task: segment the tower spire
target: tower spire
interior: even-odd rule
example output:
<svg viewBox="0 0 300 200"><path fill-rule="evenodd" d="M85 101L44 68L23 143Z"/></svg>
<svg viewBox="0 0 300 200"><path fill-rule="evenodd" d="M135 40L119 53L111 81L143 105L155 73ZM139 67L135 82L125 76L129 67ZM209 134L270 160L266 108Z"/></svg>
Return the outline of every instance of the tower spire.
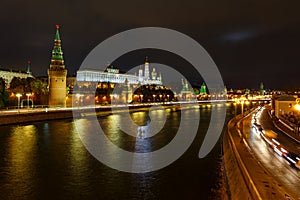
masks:
<svg viewBox="0 0 300 200"><path fill-rule="evenodd" d="M55 38L56 40L60 40L59 31L59 24L56 24L56 33Z"/></svg>
<svg viewBox="0 0 300 200"><path fill-rule="evenodd" d="M56 28L56 32L54 42L54 46L52 51L51 64L56 65L61 65L64 69L63 65L64 65L63 53L61 47L61 43L59 31L59 26L57 23Z"/></svg>
<svg viewBox="0 0 300 200"><path fill-rule="evenodd" d="M148 56L146 56L145 64L144 75L146 81L148 81L150 77L150 73L149 66Z"/></svg>
<svg viewBox="0 0 300 200"><path fill-rule="evenodd" d="M145 61L145 63L149 63L148 58L148 56L146 56Z"/></svg>
<svg viewBox="0 0 300 200"><path fill-rule="evenodd" d="M27 67L27 74L31 74L31 68L30 64L31 64L30 60L28 60Z"/></svg>

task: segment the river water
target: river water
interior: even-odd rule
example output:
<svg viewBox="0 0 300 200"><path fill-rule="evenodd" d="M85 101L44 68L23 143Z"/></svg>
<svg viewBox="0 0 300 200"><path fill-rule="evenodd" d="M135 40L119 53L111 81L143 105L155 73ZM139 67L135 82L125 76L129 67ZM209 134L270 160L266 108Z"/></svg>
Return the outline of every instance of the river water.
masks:
<svg viewBox="0 0 300 200"><path fill-rule="evenodd" d="M156 171L141 174L122 172L111 168L103 164L96 159L87 151L78 134L74 120L60 120L46 121L18 125L0 126L0 199L125 199L209 199L213 198L211 190L217 180L216 170L218 170L217 162L221 146L219 141L208 155L202 159L197 158L199 151L209 125L211 113L212 104L206 104L201 106L195 111L200 113L200 125L196 136L192 144L180 158L168 166ZM176 130L180 124L180 115L188 116L192 113L190 109L180 111L174 110L166 111L166 122L161 132L148 139L148 145L139 145L134 137L126 135L111 124L120 119L121 114L102 113L98 118L99 123L107 136L113 143L128 151L146 152L158 149L169 143L176 136ZM149 111L143 110L135 110L130 113L132 120L139 124L147 124ZM232 116L232 106L227 106L227 122ZM84 118L79 122L84 126L89 126L89 118ZM151 119L161 117L159 112L152 112ZM111 152L109 156L114 158L115 154ZM221 104L217 106L226 106L226 104Z"/></svg>

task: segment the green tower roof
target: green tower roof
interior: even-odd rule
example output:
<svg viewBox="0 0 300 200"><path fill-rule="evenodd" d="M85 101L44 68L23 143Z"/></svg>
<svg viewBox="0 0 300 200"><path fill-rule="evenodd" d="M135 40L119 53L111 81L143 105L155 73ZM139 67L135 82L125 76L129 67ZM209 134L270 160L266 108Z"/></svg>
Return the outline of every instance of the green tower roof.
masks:
<svg viewBox="0 0 300 200"><path fill-rule="evenodd" d="M200 89L200 94L205 94L203 95L207 94L206 90L206 86L204 82L203 82Z"/></svg>
<svg viewBox="0 0 300 200"><path fill-rule="evenodd" d="M55 62L56 61L62 61L63 63L63 53L61 47L61 42L59 32L59 25L56 25L56 33L54 41L54 46L52 52L52 58L51 60Z"/></svg>

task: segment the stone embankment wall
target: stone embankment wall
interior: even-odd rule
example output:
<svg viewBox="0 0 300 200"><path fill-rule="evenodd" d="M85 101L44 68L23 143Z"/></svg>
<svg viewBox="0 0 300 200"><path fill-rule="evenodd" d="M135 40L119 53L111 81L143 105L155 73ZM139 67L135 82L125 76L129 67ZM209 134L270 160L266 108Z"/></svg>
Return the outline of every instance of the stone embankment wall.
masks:
<svg viewBox="0 0 300 200"><path fill-rule="evenodd" d="M224 159L226 174L230 192L229 197L230 195L230 199L236 200L245 199L253 199L245 181L243 174L244 174L243 169L241 169L240 164L241 160L238 160L232 142L229 137L228 128L227 130L223 137L223 145ZM235 123L235 120L232 120L228 123Z"/></svg>
<svg viewBox="0 0 300 200"><path fill-rule="evenodd" d="M58 119L65 119L72 118L73 116L72 111L53 111L51 112L40 112L24 113L16 114L4 115L0 116L0 125L4 125L15 124L25 123L37 121L51 120Z"/></svg>

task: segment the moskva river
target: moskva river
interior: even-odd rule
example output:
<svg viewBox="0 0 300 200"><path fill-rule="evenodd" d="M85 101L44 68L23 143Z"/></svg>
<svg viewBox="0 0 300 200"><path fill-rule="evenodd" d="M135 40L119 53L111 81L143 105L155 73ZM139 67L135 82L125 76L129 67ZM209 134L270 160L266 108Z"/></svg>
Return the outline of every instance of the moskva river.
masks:
<svg viewBox="0 0 300 200"><path fill-rule="evenodd" d="M131 173L119 171L106 166L93 157L85 147L81 139L90 133L78 135L78 126L88 128L91 124L89 117L82 118L77 121L71 120L62 120L44 121L27 124L0 126L0 199L118 199L122 200L131 199L208 199L213 195L211 190L217 180L218 160L221 149L220 140L205 158L199 159L198 154L210 122L212 107L227 106L226 120L231 119L234 108L230 105L222 104L203 104L196 108L156 110L139 109L130 111L131 120L145 129L152 120L165 118L165 123L160 132L150 137L143 136L137 137L124 133L115 123L124 120L121 113L99 113L98 121L108 139L123 149L130 152L148 152L160 149L172 141L181 123L181 118L188 119L184 123L185 127L194 126L193 116L200 113L200 124L195 138L190 146L182 156L170 165L155 171L144 173ZM113 159L119 159L115 151L108 151L107 155ZM185 131L188 137L189 132Z"/></svg>

